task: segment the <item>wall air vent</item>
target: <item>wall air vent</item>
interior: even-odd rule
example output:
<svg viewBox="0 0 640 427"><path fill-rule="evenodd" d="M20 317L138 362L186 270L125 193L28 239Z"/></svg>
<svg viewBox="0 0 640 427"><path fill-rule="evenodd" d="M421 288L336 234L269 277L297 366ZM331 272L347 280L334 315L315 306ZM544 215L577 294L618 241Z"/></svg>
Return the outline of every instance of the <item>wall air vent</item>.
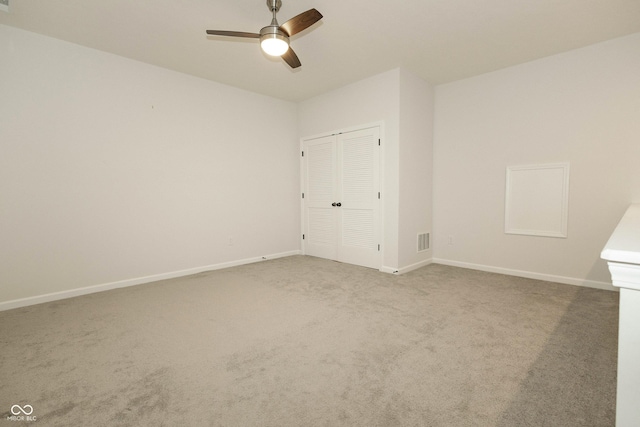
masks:
<svg viewBox="0 0 640 427"><path fill-rule="evenodd" d="M422 233L417 235L417 252L422 252L428 250L430 247L430 234L428 233Z"/></svg>
<svg viewBox="0 0 640 427"><path fill-rule="evenodd" d="M9 10L9 0L0 0L0 11L3 11L8 12Z"/></svg>

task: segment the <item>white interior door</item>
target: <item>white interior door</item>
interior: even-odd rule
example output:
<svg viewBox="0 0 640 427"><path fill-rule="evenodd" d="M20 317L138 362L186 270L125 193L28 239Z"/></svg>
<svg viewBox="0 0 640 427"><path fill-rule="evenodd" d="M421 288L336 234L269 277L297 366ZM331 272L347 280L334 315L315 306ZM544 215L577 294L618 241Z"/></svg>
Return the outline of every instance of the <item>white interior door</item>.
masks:
<svg viewBox="0 0 640 427"><path fill-rule="evenodd" d="M336 220L338 213L332 203L336 203L337 177L337 160L336 139L334 135L304 142L304 195L303 204L304 208L305 254L331 259L337 259L337 248L336 244L337 236Z"/></svg>
<svg viewBox="0 0 640 427"><path fill-rule="evenodd" d="M305 141L303 145L304 157L303 166L304 196L303 203L305 246L306 254L374 268L380 268L379 161L379 128L372 128Z"/></svg>
<svg viewBox="0 0 640 427"><path fill-rule="evenodd" d="M371 128L358 131L340 134L337 138L338 156L338 201L341 205L338 209L338 259L343 262L375 268L380 268L379 233L379 201L378 197L379 185L379 128Z"/></svg>

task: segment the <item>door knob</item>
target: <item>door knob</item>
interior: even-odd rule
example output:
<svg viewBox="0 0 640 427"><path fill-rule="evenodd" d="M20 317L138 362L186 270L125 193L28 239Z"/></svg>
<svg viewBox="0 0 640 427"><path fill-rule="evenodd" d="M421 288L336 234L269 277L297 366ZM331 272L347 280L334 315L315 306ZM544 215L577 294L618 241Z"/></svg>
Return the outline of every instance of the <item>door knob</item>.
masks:
<svg viewBox="0 0 640 427"><path fill-rule="evenodd" d="M339 207L341 206L341 203L339 202L335 205Z"/></svg>
<svg viewBox="0 0 640 427"><path fill-rule="evenodd" d="M334 202L333 204L332 202L332 206L334 206L334 207L338 205Z"/></svg>

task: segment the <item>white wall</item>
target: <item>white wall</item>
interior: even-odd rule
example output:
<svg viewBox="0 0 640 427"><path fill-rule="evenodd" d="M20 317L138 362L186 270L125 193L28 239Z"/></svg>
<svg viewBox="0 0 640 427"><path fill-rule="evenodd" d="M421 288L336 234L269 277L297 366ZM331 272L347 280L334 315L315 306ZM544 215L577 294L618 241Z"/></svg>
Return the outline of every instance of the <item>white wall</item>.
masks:
<svg viewBox="0 0 640 427"><path fill-rule="evenodd" d="M432 234L432 221L433 123L434 92L432 87L425 81L405 69L400 69L400 126L399 165L399 210L400 214L399 229L399 265L401 269L414 268L430 261L432 257L432 250L417 253L417 234L427 232Z"/></svg>
<svg viewBox="0 0 640 427"><path fill-rule="evenodd" d="M295 104L247 92L31 33L0 25L0 246L0 302L263 256L299 250L299 189L297 108Z"/></svg>
<svg viewBox="0 0 640 427"><path fill-rule="evenodd" d="M302 138L377 122L384 122L381 136L383 141L383 189L382 193L383 203L384 239L382 246L383 266L398 269L398 248L399 186L398 176L399 158L399 130L400 96L399 92L400 70L395 69L310 99L299 103L299 133Z"/></svg>
<svg viewBox="0 0 640 427"><path fill-rule="evenodd" d="M438 260L522 272L535 272L554 280L598 286L611 282L606 266L599 255L609 236L629 204L640 200L640 33L495 72L436 87L434 162L434 203L435 256ZM569 161L571 165L568 235L566 239L511 235L504 234L505 167L509 166L559 162Z"/></svg>

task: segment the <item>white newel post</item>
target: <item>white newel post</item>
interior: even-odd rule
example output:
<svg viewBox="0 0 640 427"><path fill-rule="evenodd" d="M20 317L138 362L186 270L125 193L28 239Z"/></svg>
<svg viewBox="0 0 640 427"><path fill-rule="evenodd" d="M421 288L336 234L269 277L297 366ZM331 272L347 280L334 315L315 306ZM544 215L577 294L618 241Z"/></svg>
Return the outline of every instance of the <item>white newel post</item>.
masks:
<svg viewBox="0 0 640 427"><path fill-rule="evenodd" d="M618 352L616 427L632 427L640 426L640 204L635 204L630 206L613 233L601 254L602 259L607 260L612 279L613 285L620 288L619 335Z"/></svg>

